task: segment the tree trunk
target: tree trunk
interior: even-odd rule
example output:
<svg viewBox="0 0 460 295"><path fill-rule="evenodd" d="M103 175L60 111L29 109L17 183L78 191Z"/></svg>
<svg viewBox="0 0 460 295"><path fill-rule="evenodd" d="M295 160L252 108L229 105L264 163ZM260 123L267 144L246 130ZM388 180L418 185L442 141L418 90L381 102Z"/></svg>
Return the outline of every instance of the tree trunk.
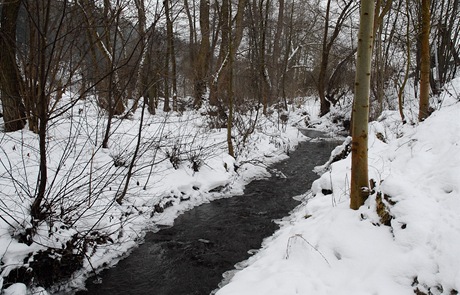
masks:
<svg viewBox="0 0 460 295"><path fill-rule="evenodd" d="M430 80L430 50L429 46L430 24L430 0L422 0L421 15L422 13L421 24L421 48L420 71L420 99L418 119L421 121L425 120L429 114L429 102Z"/></svg>
<svg viewBox="0 0 460 295"><path fill-rule="evenodd" d="M257 71L257 79L258 85L259 99L263 104L263 113L266 114L268 106L271 104L270 97L270 77L266 74L268 74L266 64L266 42L268 21L269 13L269 9L270 1L266 0L265 5L263 0L259 1L253 1L253 13L255 16L254 23L253 23L255 35L254 37L255 41L255 47Z"/></svg>
<svg viewBox="0 0 460 295"><path fill-rule="evenodd" d="M47 78L49 71L47 54L46 50L48 45L47 42L46 33L49 29L50 9L49 1L47 4L39 8L39 13L43 18L43 23L37 23L34 28L37 32L38 52L38 61L36 66L38 95L37 96L37 111L39 122L38 127L39 145L40 161L39 166L38 189L34 201L31 206L31 215L33 220L42 221L46 216L46 212L44 212L42 208L46 193L47 181L48 174L47 167L47 125L49 117L49 96L46 92Z"/></svg>
<svg viewBox="0 0 460 295"><path fill-rule="evenodd" d="M144 83L143 77L143 73L145 69L146 59L146 49L147 43L146 24L147 22L146 17L146 13L144 0L134 0L137 12L138 22L138 31L140 42L140 50L139 63L138 68L136 72L136 78L135 83L136 83L134 96L135 102L133 108L134 112L137 107L140 96L147 100L147 90Z"/></svg>
<svg viewBox="0 0 460 295"><path fill-rule="evenodd" d="M218 57L216 66L217 68L214 74L210 83L210 90L209 101L210 105L215 106L219 106L219 96L222 96L222 85L225 85L226 75L228 60L229 37L229 33L231 29L230 23L231 15L230 17L231 8L228 0L224 0L222 4L220 13L221 33L221 43Z"/></svg>
<svg viewBox="0 0 460 295"><path fill-rule="evenodd" d="M225 95L223 90L228 88L226 86L229 80L227 76L228 74L228 63L230 58L234 59L242 39L244 27L243 22L244 10L247 0L238 0L237 12L235 16L235 31L233 35L231 25L232 21L231 16L231 1L224 0L221 9L221 29L222 35L221 48L219 54L217 65L217 69L210 84L210 94L209 101L211 105L218 106L219 104L219 96ZM231 50L232 57L229 56L229 43L232 42L232 52Z"/></svg>
<svg viewBox="0 0 460 295"><path fill-rule="evenodd" d="M228 106L227 127L227 140L228 154L233 157L235 157L233 143L232 138L233 116L233 80L233 52L232 42L230 42L229 45L229 59L228 63L229 69L229 81L227 87L228 87L227 91L228 95Z"/></svg>
<svg viewBox="0 0 460 295"><path fill-rule="evenodd" d="M281 52L280 41L281 43L281 37L283 33L284 21L285 0L278 0L279 4L278 15L275 35L273 41L273 48L272 67L274 67L272 76L273 86L271 95L276 99L280 98L279 97L280 91L280 84L282 72L282 66L279 65Z"/></svg>
<svg viewBox="0 0 460 295"><path fill-rule="evenodd" d="M288 66L290 61L290 57L289 55L292 49L292 43L294 27L293 23L294 21L294 7L293 3L291 3L289 21L288 32L284 35L286 35L286 41L284 46L286 47L283 62L283 67L281 77L281 93L283 100L285 109L287 110L288 108L286 90L286 80L288 72Z"/></svg>
<svg viewBox="0 0 460 295"><path fill-rule="evenodd" d="M408 4L409 0L406 0L406 16L407 20L406 27L406 50L407 60L404 75L403 80L398 90L398 108L401 119L403 124L406 124L406 120L404 112L404 92L407 82L409 78L409 75L411 63L411 52L410 29L410 17Z"/></svg>
<svg viewBox="0 0 460 295"><path fill-rule="evenodd" d="M195 65L194 86L194 105L195 109L199 109L202 104L203 97L206 91L206 77L208 73L209 67L210 43L210 30L209 11L210 7L209 0L200 0L200 21L201 39L200 46L198 54Z"/></svg>
<svg viewBox="0 0 460 295"><path fill-rule="evenodd" d="M320 102L320 116L324 116L326 114L330 111L330 102L327 100L325 94L327 69L330 49L328 45L328 38L329 24L330 10L331 0L328 0L327 5L325 19L323 36L321 56L320 66L320 70L318 75L318 79L317 86Z"/></svg>
<svg viewBox="0 0 460 295"><path fill-rule="evenodd" d="M146 104L147 106L146 100L144 100L142 106L141 115L139 124L137 137L136 144L129 167L127 172L123 189L120 194L116 196L116 199L117 203L121 205L128 191L129 185L131 180L134 173L133 170L136 163L141 145L142 139L143 122L145 114Z"/></svg>
<svg viewBox="0 0 460 295"><path fill-rule="evenodd" d="M169 59L171 64L171 70L169 73L169 69L165 69L168 71L168 80L170 80L172 84L172 99L173 111L177 111L177 85L176 62L174 42L173 25L172 19L169 0L165 0L164 2L166 18L167 28L167 59Z"/></svg>
<svg viewBox="0 0 460 295"><path fill-rule="evenodd" d="M96 76L95 86L98 91L98 101L102 108L106 109L108 113L107 122L104 138L102 144L103 148L107 148L111 130L112 120L114 116L122 114L125 110L125 106L123 100L123 91L120 89L118 71L115 59L116 53L118 33L121 15L120 6L116 4L118 11L113 11L109 0L104 0L103 13L104 17L103 22L104 33L101 36L96 28L98 27L95 13L96 9L93 2L89 0L83 0L77 2L84 16L84 21L87 28L87 34L90 45L90 49L95 68ZM113 21L116 32L111 39L110 31ZM96 57L99 52L103 58L100 60ZM98 66L102 63L102 67Z"/></svg>
<svg viewBox="0 0 460 295"><path fill-rule="evenodd" d="M167 41L167 45L165 62L164 67L164 99L163 112L167 112L171 111L170 102L170 52L170 45L169 41L170 37L169 26L169 0L164 0L163 5L165 9L165 13L167 17L167 37L166 35Z"/></svg>
<svg viewBox="0 0 460 295"><path fill-rule="evenodd" d="M368 128L369 106L370 85L371 65L373 42L374 9L375 5L374 0L361 0L360 23L358 38L355 85L355 96L352 115L353 119L352 126L352 160L351 177L350 200L350 208L356 210L363 205L369 194L368 173Z"/></svg>
<svg viewBox="0 0 460 295"><path fill-rule="evenodd" d="M320 116L324 116L325 114L329 113L331 104L326 95L326 89L329 79L328 66L330 53L335 41L337 38L342 28L344 21L346 20L351 8L354 1L349 1L346 3L336 21L333 31L329 39L330 14L331 2L333 0L328 0L326 10L323 38L322 42L322 46L320 66L317 83L317 88L320 100Z"/></svg>
<svg viewBox="0 0 460 295"><path fill-rule="evenodd" d="M0 34L0 78L1 96L3 112L3 119L5 124L4 129L5 133L23 129L25 125L25 108L22 100L20 88L21 82L20 74L16 60L16 25L21 1L17 0L4 0L2 3Z"/></svg>

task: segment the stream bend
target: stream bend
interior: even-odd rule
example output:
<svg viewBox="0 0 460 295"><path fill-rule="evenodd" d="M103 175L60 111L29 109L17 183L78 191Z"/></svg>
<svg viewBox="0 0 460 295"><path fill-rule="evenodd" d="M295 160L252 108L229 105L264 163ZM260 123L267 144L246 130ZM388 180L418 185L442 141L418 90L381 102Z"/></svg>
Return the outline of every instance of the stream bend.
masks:
<svg viewBox="0 0 460 295"><path fill-rule="evenodd" d="M314 167L326 162L332 150L338 143L334 141L311 141L301 143L296 150L291 153L289 158L269 167L275 171L281 171L282 173L272 173L271 178L253 181L246 186L243 195L213 201L196 207L179 216L172 227L163 229L156 233L148 233L143 244L133 250L129 256L121 261L113 268L102 271L99 276L103 279L101 284L93 284L89 278L86 286L87 290L76 294L113 295L129 294L144 295L201 295L208 294L217 288L223 273L233 269L235 264L249 258L251 250L260 248L263 239L273 234L278 227L272 220L282 218L299 204L293 197L304 193L310 189L312 182L319 177L312 171Z"/></svg>

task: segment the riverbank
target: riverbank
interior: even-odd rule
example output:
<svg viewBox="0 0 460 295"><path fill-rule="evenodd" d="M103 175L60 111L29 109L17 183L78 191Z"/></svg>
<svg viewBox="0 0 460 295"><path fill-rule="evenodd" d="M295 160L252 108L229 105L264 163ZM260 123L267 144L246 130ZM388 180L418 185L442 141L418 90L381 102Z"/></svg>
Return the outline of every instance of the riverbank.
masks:
<svg viewBox="0 0 460 295"><path fill-rule="evenodd" d="M460 111L459 97L460 80L456 79L438 99L438 108L425 122L403 125L397 112L385 112L376 122L372 122L369 129L369 176L375 183L375 187L365 204L357 211L349 209L350 156L322 169L325 173L313 184L311 193L304 196L303 202L290 217L282 221L282 228L266 241L262 250L241 264L242 269L233 276L228 284L218 291L217 295L251 295L256 294L277 295L312 294L318 295L341 294L365 294L398 295L421 294L458 294L460 290L460 214L460 122L458 118ZM411 122L411 113L407 112L406 117Z"/></svg>
<svg viewBox="0 0 460 295"><path fill-rule="evenodd" d="M154 233L148 233L140 246L132 251L128 257L118 263L114 268L104 271L98 275L98 284L93 284L94 278L90 278L86 285L87 291L78 294L110 295L135 294L139 295L162 294L188 295L195 294L210 294L221 282L223 273L234 269L234 265L258 251L264 238L271 236L279 226L273 221L285 217L299 203L293 197L306 192L318 175L313 172L314 167L326 162L330 155L330 151L339 143L331 141L317 140L318 141L302 142L291 152L289 158L270 166L271 177L255 180L246 185L242 195L212 201L193 208L177 217L173 226Z"/></svg>
<svg viewBox="0 0 460 295"><path fill-rule="evenodd" d="M134 113L130 119L116 119L108 150L95 147L103 133L104 125L97 108L86 101L79 102L75 107L83 112L69 110L69 114L57 124L50 124L50 160L49 167L55 180L49 191L50 196L60 191L52 204L60 218L52 219L52 226L46 221L40 224L30 244L18 240L30 225L30 218L27 214L32 199L22 197L23 190L34 186L37 179L29 176L37 174L38 160L37 137L27 130L5 134L1 139L2 148L9 162L4 164L2 169L9 167L10 171L2 171L0 180L2 187L2 210L9 213L0 222L0 251L2 255L2 289L18 290L19 294L29 286L33 287L30 292L43 291L43 285L50 292L69 292L80 289L89 275L102 269L114 265L142 242L146 231L170 225L178 215L198 205L219 198L242 193L244 185L251 180L267 176L267 165L286 158L286 154L306 138L298 132L297 127L304 126L306 121L316 118L318 103L313 99L289 111L288 122L281 122L276 112L259 118L252 134L242 146L236 141L237 159L232 158L227 154L225 129L208 129L200 113L190 112L179 114L160 113L146 118L142 132L142 146L126 196L121 204L115 203L115 197L124 184L124 177L136 140L140 111ZM40 267L37 263L46 262L43 256L60 257L64 252L72 254L76 249L65 246L81 238L87 250L68 265L81 268L75 272L63 268L62 259ZM244 119L251 123L251 116ZM16 179L21 186L14 186ZM73 211L61 211L68 207Z"/></svg>

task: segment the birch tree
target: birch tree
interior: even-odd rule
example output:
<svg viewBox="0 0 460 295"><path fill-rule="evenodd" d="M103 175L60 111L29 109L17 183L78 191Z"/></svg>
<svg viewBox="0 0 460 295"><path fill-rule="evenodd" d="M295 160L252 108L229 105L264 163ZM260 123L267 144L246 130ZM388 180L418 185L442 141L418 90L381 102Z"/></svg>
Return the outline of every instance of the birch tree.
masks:
<svg viewBox="0 0 460 295"><path fill-rule="evenodd" d="M374 30L373 31L374 19L374 9L375 5L374 0L361 0L360 19L360 23L358 37L355 84L355 95L352 114L353 119L352 128L352 157L351 178L350 201L350 208L356 210L363 205L369 194L368 173L368 128L369 106L370 86L371 66Z"/></svg>

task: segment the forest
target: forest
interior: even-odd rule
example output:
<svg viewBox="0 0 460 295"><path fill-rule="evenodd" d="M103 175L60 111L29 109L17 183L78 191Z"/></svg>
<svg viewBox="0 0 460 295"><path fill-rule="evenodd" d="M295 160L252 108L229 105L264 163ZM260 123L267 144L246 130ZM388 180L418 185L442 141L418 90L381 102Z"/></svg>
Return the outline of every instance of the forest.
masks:
<svg viewBox="0 0 460 295"><path fill-rule="evenodd" d="M353 106L359 70L359 30L367 26L372 37L369 80L366 123L377 120L390 111L397 113L401 124L413 126L423 122L442 105L441 94L447 92L460 64L460 4L458 0L361 0L52 0L2 0L0 10L0 204L2 272L0 287L20 282L37 287L51 288L70 279L83 268L86 274L102 267L106 260L93 264L91 258L113 250L102 250L109 244L130 248L143 238L139 232L151 227L168 207L183 206L175 214L193 205L185 204L191 197L195 204L211 199L210 192L230 190L230 179L242 178L244 165L259 166L258 150L288 152L296 143L287 134L298 128L317 128L336 135L356 133L352 120L358 120ZM372 23L360 23L360 10L372 1ZM364 184L356 184L352 174L352 190L373 189L365 175ZM358 210L371 192L365 198L350 206ZM122 254L113 252L112 259ZM207 184L205 189L195 183Z"/></svg>

